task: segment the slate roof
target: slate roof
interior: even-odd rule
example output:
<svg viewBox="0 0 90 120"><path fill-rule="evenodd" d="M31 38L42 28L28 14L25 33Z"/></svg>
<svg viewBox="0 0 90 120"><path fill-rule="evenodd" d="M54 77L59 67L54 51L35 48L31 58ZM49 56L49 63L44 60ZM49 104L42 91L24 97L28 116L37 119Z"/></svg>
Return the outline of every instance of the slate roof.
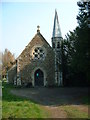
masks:
<svg viewBox="0 0 90 120"><path fill-rule="evenodd" d="M53 31L52 38L57 37L62 37L60 27L58 17L57 11L55 9L55 15L54 22Z"/></svg>

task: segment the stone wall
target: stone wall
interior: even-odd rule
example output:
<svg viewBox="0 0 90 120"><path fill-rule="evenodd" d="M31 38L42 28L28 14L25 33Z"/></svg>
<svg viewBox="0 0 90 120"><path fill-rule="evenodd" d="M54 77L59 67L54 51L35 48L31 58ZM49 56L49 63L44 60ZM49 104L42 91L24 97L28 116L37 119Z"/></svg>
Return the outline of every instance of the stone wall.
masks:
<svg viewBox="0 0 90 120"><path fill-rule="evenodd" d="M15 78L16 80L16 65L12 65L14 66L8 71L8 79L9 83L15 84L14 83Z"/></svg>

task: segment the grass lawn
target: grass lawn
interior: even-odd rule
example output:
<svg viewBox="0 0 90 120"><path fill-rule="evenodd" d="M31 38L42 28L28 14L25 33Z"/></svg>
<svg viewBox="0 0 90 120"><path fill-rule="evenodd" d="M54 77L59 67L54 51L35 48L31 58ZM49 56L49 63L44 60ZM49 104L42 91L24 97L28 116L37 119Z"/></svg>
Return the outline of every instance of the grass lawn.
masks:
<svg viewBox="0 0 90 120"><path fill-rule="evenodd" d="M47 112L43 110L41 106L25 98L26 99L19 97L18 97L14 95L13 96L10 92L10 89L14 88L14 86L6 84L7 83L3 83L3 88L2 93L3 91L2 101L3 99L2 104L2 118L44 118L48 117L48 113ZM14 89L18 89L20 88L16 88Z"/></svg>
<svg viewBox="0 0 90 120"><path fill-rule="evenodd" d="M2 87L3 96L2 97L2 117L5 118L49 118L47 117L51 118L50 117L52 118L52 115L49 113L52 112L52 108L49 107L49 111L43 108L45 107L40 105L30 100L25 98L19 97L16 96L11 94L10 91L12 89L20 89L20 88L14 88L16 87L15 86L8 84L5 82L3 82ZM82 109L80 105L79 110L77 106L76 107L71 105L62 105L57 107L61 109L67 114L67 118L88 118L88 113L84 111L80 110ZM88 97L84 97L83 99L83 103L85 104L82 104L86 107L88 107L88 104L90 104L90 101L88 101Z"/></svg>
<svg viewBox="0 0 90 120"><path fill-rule="evenodd" d="M88 118L88 113L80 110L75 107L70 105L65 105L67 106L62 106L64 111L67 113L67 117L70 118Z"/></svg>

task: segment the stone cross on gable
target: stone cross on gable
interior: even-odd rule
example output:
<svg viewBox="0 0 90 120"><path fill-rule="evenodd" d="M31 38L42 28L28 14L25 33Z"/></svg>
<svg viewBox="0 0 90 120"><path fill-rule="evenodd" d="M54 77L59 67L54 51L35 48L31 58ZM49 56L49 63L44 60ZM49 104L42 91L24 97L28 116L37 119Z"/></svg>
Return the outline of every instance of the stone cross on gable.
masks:
<svg viewBox="0 0 90 120"><path fill-rule="evenodd" d="M40 32L40 26L38 24L37 28L37 32Z"/></svg>

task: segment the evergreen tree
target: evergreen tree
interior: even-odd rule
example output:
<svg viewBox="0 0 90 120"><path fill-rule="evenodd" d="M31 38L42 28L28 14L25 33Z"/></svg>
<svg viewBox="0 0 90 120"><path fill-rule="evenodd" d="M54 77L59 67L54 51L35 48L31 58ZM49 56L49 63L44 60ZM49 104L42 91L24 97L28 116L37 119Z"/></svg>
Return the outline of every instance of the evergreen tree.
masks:
<svg viewBox="0 0 90 120"><path fill-rule="evenodd" d="M70 83L71 82L72 83L76 82L78 84L84 84L88 82L86 81L90 79L89 75L90 75L90 47L90 29L88 25L88 17L89 9L87 9L90 3L89 1L89 3L83 2L78 2L79 10L79 12L77 16L78 25L74 31L72 33L71 31L66 35L66 39L64 43L64 45L66 49L67 50L63 52L66 52L67 58L67 63L68 69L67 74L68 72L69 79L71 79Z"/></svg>

